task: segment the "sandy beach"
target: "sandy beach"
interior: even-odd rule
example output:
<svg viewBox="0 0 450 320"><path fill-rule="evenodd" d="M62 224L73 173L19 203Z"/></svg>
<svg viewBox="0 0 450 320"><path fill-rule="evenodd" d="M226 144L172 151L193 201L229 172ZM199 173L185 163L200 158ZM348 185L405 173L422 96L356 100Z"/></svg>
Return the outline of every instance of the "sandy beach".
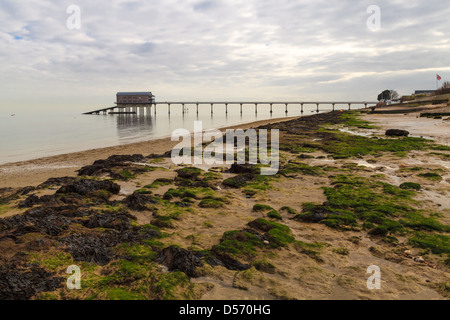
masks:
<svg viewBox="0 0 450 320"><path fill-rule="evenodd" d="M96 160L103 159L115 154L141 154L145 155L154 154L161 154L172 149L178 142L172 140L168 137L166 138L156 139L147 141L116 146L89 150L30 160L0 165L0 188L12 187L11 188L30 186L35 186L43 182L52 177L77 176L77 170L84 166L91 164ZM271 119L252 122L233 126L229 126L219 129L223 131L227 129L246 129L272 123L287 121L299 117L282 117L284 118Z"/></svg>
<svg viewBox="0 0 450 320"><path fill-rule="evenodd" d="M169 157L110 160L94 166L93 162L113 155L160 154L170 150L176 143L168 138L109 148L98 149L0 166L2 177L3 196L0 208L0 261L8 267L18 263L22 277L31 261L41 267L31 271L37 275L19 291L9 284L15 281L14 274L4 274L8 285L0 289L0 295L30 299L151 299L236 300L373 299L446 299L450 298L448 237L450 218L450 169L447 119L419 118L415 115L381 115L331 112L309 116L265 120L232 127L245 129L264 125L268 129L280 129L280 167L277 176L261 176L252 165L221 166L203 170L188 166L174 166ZM67 291L55 277L65 278L68 265L80 265L89 284L78 290ZM381 290L369 290L367 286L367 267L377 265L382 271ZM386 129L407 129L413 137L429 137L436 141L385 136ZM34 279L47 279L45 292L36 292ZM81 167L84 172L82 178L72 178Z"/></svg>

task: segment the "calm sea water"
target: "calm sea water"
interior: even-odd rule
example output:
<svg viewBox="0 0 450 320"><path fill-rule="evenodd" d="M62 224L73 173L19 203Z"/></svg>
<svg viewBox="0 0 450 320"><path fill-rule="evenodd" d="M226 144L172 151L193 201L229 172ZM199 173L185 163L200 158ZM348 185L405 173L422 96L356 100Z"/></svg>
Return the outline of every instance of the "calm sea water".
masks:
<svg viewBox="0 0 450 320"><path fill-rule="evenodd" d="M213 117L211 115L210 106L200 106L198 116L195 106L186 106L184 115L181 106L172 105L170 117L167 111L167 106L158 105L156 116L151 110L151 115L82 115L80 111L60 110L33 112L18 112L14 116L10 114L0 113L0 164L34 159L42 157L87 150L102 147L115 146L135 142L150 140L170 136L175 129L184 128L192 131L194 127L194 121L201 120L203 129L218 128L261 120L301 115L299 106L290 105L286 116L284 106L273 106L273 113L270 115L270 107L265 105L259 105L257 115L253 106L244 106L242 116L237 105L228 105L228 114L225 113L225 106L215 105ZM304 105L304 115L316 114L316 107ZM331 107L321 105L320 112L329 111Z"/></svg>

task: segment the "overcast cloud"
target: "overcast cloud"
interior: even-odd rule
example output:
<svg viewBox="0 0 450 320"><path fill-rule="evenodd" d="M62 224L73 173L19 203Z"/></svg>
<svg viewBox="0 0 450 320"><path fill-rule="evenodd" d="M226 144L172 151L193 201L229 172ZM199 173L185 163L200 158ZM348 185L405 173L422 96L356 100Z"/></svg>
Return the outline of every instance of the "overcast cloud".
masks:
<svg viewBox="0 0 450 320"><path fill-rule="evenodd" d="M53 107L64 106L88 109L92 106L112 104L116 91L152 91L159 101L180 100L335 100L373 100L383 88L395 89L401 94L409 94L416 89L435 89L436 74L440 74L447 81L450 77L450 8L447 1L437 0L420 1L416 0L366 1L334 0L209 0L93 1L0 0L0 90L3 106ZM78 31L67 28L66 21L70 15L65 12L70 5L77 5L81 11L81 27ZM369 30L365 22L372 15L366 11L371 4L381 7L381 28L377 31Z"/></svg>

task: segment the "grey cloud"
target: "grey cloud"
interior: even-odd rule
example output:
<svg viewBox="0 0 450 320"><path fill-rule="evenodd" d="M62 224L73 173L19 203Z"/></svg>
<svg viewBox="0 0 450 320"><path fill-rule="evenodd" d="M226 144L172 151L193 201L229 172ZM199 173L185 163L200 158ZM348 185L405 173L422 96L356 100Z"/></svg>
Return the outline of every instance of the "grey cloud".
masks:
<svg viewBox="0 0 450 320"><path fill-rule="evenodd" d="M58 85L76 86L82 83L108 83L114 79L117 87L128 86L135 80L136 88L148 80L151 72L152 91L171 94L174 85L188 83L194 98L200 96L208 85L210 95L220 95L227 91L237 96L249 91L259 96L299 96L298 90L304 90L304 96L354 97L356 90L361 97L369 98L383 86L396 86L405 91L428 83L423 77L431 77L434 73L421 71L443 68L442 77L448 75L450 62L448 37L450 8L441 0L420 1L416 0L378 0L382 15L381 31L373 32L366 27L367 9L374 1L319 0L315 1L264 0L206 1L193 0L115 1L77 1L81 9L82 30L68 30L65 25L67 17L66 8L74 1L51 2L13 1L3 0L0 12L0 67L4 71L0 78L1 85L21 87L26 73L30 82L39 80L41 92L47 81L50 95L54 79L66 79ZM240 87L242 92L226 89ZM88 90L84 84L79 90Z"/></svg>

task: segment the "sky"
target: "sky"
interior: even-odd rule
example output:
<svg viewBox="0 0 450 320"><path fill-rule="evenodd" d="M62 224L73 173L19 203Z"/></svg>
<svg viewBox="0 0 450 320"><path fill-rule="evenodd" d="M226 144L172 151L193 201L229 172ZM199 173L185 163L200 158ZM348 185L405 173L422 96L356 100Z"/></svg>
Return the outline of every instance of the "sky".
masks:
<svg viewBox="0 0 450 320"><path fill-rule="evenodd" d="M158 101L273 101L350 100L373 101L385 89L397 90L401 95L411 94L415 89L436 89L436 74L450 81L450 6L443 0L360 0L147 0L78 0L58 1L0 0L0 108L4 110L29 109L73 109L86 111L114 104L117 91L152 91Z"/></svg>

